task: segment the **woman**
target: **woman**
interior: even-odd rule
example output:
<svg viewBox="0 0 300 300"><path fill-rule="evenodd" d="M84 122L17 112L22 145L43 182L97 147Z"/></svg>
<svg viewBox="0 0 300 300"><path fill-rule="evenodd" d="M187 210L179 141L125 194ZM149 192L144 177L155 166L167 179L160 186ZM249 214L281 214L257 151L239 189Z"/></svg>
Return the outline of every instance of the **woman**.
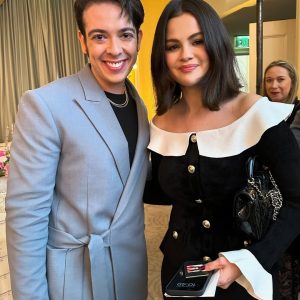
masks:
<svg viewBox="0 0 300 300"><path fill-rule="evenodd" d="M165 8L158 22L153 43L151 62L152 76L157 99L157 114L151 122L151 139L148 147L151 151L152 173L152 185L147 187L154 193L145 201L153 203L173 203L168 229L161 245L161 249L164 255L162 266L162 289L165 290L166 285L184 261L191 260L202 260L206 262L205 270L221 270L215 299L279 299L277 280L277 263L282 254L299 232L300 202L300 179L298 173L300 166L300 151L293 135L283 120L293 111L290 105L274 103L258 95L244 93L240 91L240 84L235 72L235 64L234 53L225 28L217 14L206 2L199 0L172 0ZM236 228L233 218L233 200L235 193L246 184L245 164L250 155L259 155L270 168L285 200L278 218L262 240L255 243L249 240Z"/></svg>
<svg viewBox="0 0 300 300"><path fill-rule="evenodd" d="M290 126L295 121L295 117L300 108L300 103L297 97L298 85L298 76L294 67L286 61L278 60L270 63L265 70L264 77L264 93L270 100L275 102L292 103L295 105L292 113L286 121ZM281 262L281 266L279 274L280 292L282 300L297 300L300 289L300 259L299 255L300 251L300 237L298 237L288 249Z"/></svg>
<svg viewBox="0 0 300 300"><path fill-rule="evenodd" d="M287 121L288 124L291 124L294 118L296 113L300 108L300 103L297 97L298 85L298 77L297 73L295 69L292 65L285 61L281 60L277 60L270 63L265 70L264 75L264 95L268 97L272 101L276 102L289 103L295 104L294 109Z"/></svg>

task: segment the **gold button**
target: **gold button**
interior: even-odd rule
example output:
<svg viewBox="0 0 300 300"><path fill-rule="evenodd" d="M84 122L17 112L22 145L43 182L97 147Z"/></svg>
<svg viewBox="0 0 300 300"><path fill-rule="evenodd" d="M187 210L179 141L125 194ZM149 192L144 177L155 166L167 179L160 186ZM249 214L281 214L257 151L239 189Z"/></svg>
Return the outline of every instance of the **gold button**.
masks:
<svg viewBox="0 0 300 300"><path fill-rule="evenodd" d="M207 220L203 220L202 223L203 227L207 229L211 228L210 227L210 222Z"/></svg>
<svg viewBox="0 0 300 300"><path fill-rule="evenodd" d="M178 237L178 232L177 231L173 231L173 234L172 235L174 239L177 239Z"/></svg>
<svg viewBox="0 0 300 300"><path fill-rule="evenodd" d="M197 137L194 133L193 136L192 134L190 139L192 143L196 143L197 141Z"/></svg>
<svg viewBox="0 0 300 300"><path fill-rule="evenodd" d="M243 242L245 247L247 247L249 244L250 243L246 240Z"/></svg>
<svg viewBox="0 0 300 300"><path fill-rule="evenodd" d="M202 203L202 200L200 199L198 199L194 201L197 203L200 204Z"/></svg>
<svg viewBox="0 0 300 300"><path fill-rule="evenodd" d="M203 258L203 262L207 262L211 261L211 258L208 256L204 256Z"/></svg>
<svg viewBox="0 0 300 300"><path fill-rule="evenodd" d="M195 172L195 166L191 165L189 165L188 167L188 171L191 175L192 174Z"/></svg>

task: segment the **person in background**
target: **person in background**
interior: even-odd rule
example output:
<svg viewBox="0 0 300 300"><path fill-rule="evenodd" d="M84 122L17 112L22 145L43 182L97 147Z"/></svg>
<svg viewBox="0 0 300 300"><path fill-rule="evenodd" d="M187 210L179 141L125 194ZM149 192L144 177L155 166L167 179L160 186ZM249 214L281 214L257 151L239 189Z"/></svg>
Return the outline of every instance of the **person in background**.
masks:
<svg viewBox="0 0 300 300"><path fill-rule="evenodd" d="M300 111L300 101L298 100L297 93L299 85L298 75L293 65L283 60L278 60L270 63L266 68L264 74L264 95L268 97L270 100L275 102L290 103L294 104L294 108L291 114L286 121L288 125L292 126L293 122L295 121L294 128L297 128L297 121L294 116L299 115L298 111ZM297 238L288 249L282 259L279 277L281 300L298 300L298 295L300 291L300 237ZM297 129L292 129L297 138L298 133Z"/></svg>
<svg viewBox="0 0 300 300"><path fill-rule="evenodd" d="M241 86L236 73L236 61L229 36L220 18L211 6L202 0L174 0L169 2L160 16L155 33L151 58L152 77L156 94L156 115L150 123L150 142L148 147L151 151L152 179L147 185L144 199L146 203L172 204L169 226L160 247L164 255L161 272L162 291L184 261L201 260L205 262L205 271L220 270L215 299L262 299L266 300L279 299L277 276L280 257L300 232L300 177L298 176L300 167L300 150L290 129L284 121L293 109L292 105L271 102L265 97L240 91ZM234 196L246 183L246 163L249 157L257 154L271 170L285 200L277 220L262 239L256 242L248 238L237 228L233 216L233 204Z"/></svg>
<svg viewBox="0 0 300 300"><path fill-rule="evenodd" d="M292 113L287 120L287 124L291 124L294 118L296 113L300 108L300 101L298 100L297 93L299 85L297 72L293 65L283 60L278 60L270 63L266 68L264 74L264 95L268 97L270 100L275 102L290 103L295 105Z"/></svg>
<svg viewBox="0 0 300 300"><path fill-rule="evenodd" d="M149 141L149 126L145 107L136 90L127 77L136 61L142 35L140 28L144 17L143 7L140 0L76 0L74 4L76 18L79 29L78 35L82 50L89 58L89 63L77 74L53 82L43 87L25 93L20 101L11 150L11 163L6 202L7 244L13 296L14 300L93 300L147 300L147 267L142 196L148 168L148 153L146 148Z"/></svg>

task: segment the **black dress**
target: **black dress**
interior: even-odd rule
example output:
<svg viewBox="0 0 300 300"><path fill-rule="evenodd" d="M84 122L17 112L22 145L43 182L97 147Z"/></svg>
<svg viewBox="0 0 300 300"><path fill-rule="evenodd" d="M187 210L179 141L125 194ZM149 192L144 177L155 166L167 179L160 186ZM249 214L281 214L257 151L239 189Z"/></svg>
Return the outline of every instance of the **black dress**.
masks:
<svg viewBox="0 0 300 300"><path fill-rule="evenodd" d="M254 256L249 262L249 272L255 273L256 263L273 276L273 299L278 299L277 277L278 269L277 263L285 250L300 231L300 152L296 141L289 128L283 120L291 113L291 107L285 104L271 103L265 98L261 98L242 117L226 127L205 131L192 133L174 133L161 130L151 123L151 139L148 147L151 151L152 173L152 182L146 186L145 202L156 204L173 204L168 228L160 248L164 255L164 259L162 267L162 289L185 260L202 260L216 259L221 252L247 249L248 257ZM269 166L284 198L284 203L278 218L262 241L254 243L246 238L235 226L233 218L233 200L235 193L245 185L246 180L245 163L250 155L259 155L264 162ZM228 290L217 289L215 299L253 299L241 285L234 283ZM267 281L260 284L268 287ZM243 274L249 280L248 274ZM272 289L272 282L268 292Z"/></svg>

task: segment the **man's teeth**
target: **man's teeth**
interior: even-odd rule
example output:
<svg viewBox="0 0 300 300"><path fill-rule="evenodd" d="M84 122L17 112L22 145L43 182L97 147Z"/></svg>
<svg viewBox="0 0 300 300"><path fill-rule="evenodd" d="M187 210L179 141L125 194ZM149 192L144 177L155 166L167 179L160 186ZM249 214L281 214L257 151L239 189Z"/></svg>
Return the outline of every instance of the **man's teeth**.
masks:
<svg viewBox="0 0 300 300"><path fill-rule="evenodd" d="M108 65L114 68L117 68L121 66L123 62L107 62Z"/></svg>

